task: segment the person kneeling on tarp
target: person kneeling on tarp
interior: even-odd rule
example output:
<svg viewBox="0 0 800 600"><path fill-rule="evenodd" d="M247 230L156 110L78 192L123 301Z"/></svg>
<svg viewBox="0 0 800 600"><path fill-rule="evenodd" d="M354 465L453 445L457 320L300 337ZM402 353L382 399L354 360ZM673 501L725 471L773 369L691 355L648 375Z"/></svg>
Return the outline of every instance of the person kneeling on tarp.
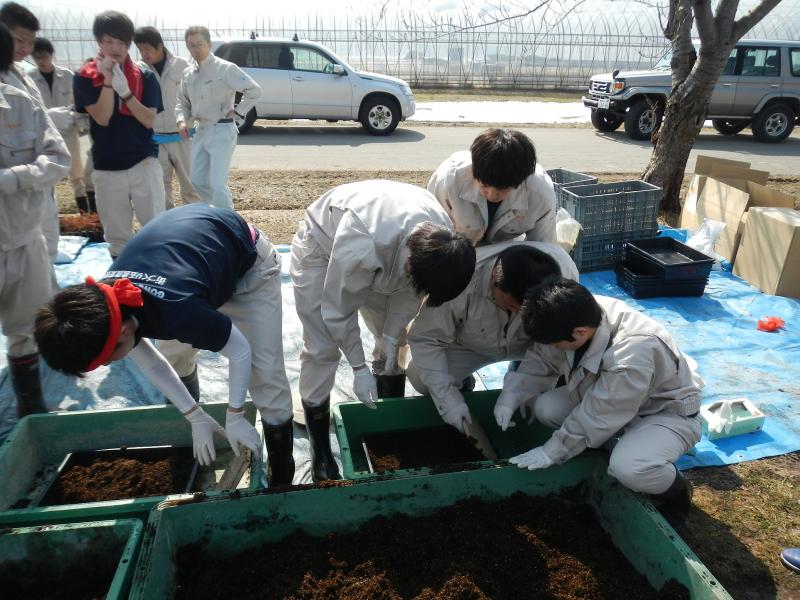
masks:
<svg viewBox="0 0 800 600"><path fill-rule="evenodd" d="M620 436L611 452L608 472L631 490L651 495L654 503L672 525L685 524L691 501L691 487L674 465L675 461L699 441L701 434L700 408L702 380L696 375L668 332L658 322L615 299L592 295L585 287L571 280L563 279L529 290L522 308L522 320L527 333L535 343L529 350L517 371L508 373L494 411L498 425L505 431L515 410L525 405L542 424L557 429L545 444L510 459L513 464L533 470L563 463L588 448L610 447L609 441ZM566 378L566 385L552 389L561 374Z"/></svg>
<svg viewBox="0 0 800 600"><path fill-rule="evenodd" d="M133 237L101 281L70 286L61 291L37 315L35 335L45 361L53 368L75 376L130 355L146 376L181 412L191 424L195 456L204 466L216 459L213 433L225 434L237 456L242 446L258 454L262 446L255 428L246 421L243 410L248 389L264 423L270 469L269 485L291 484L294 473L291 396L282 352L280 262L276 252L266 237L232 211L194 203L161 214ZM196 348L218 352L229 359L229 400L225 430L194 401L200 399L195 360ZM160 339L159 350L146 338Z"/></svg>

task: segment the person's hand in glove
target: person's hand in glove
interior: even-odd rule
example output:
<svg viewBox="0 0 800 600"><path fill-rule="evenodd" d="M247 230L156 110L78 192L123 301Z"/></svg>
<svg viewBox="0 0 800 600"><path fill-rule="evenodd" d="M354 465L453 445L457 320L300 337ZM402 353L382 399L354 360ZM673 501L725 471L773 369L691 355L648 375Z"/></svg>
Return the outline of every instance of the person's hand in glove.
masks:
<svg viewBox="0 0 800 600"><path fill-rule="evenodd" d="M513 457L508 461L512 464L516 464L520 468L534 470L548 468L554 464L544 451L543 447L539 446L525 453Z"/></svg>
<svg viewBox="0 0 800 600"><path fill-rule="evenodd" d="M442 412L440 410L440 414L444 422L456 428L459 432L464 433L464 421L472 425L472 418L467 405L463 400L459 403L455 403Z"/></svg>
<svg viewBox="0 0 800 600"><path fill-rule="evenodd" d="M237 128L241 128L244 124L246 120L246 116L243 116L238 113L239 112L233 111L233 116L234 122L237 127Z"/></svg>
<svg viewBox="0 0 800 600"><path fill-rule="evenodd" d="M112 70L112 86L115 92L124 100L128 99L132 95L126 78L119 63L115 63Z"/></svg>
<svg viewBox="0 0 800 600"><path fill-rule="evenodd" d="M246 419L243 411L235 412L228 409L226 412L226 420L225 431L229 442L236 456L239 456L242 448L247 448L257 456L260 456L262 443L260 437L253 425L249 423Z"/></svg>
<svg viewBox="0 0 800 600"><path fill-rule="evenodd" d="M216 457L213 435L215 433L225 436L225 431L219 423L210 416L198 405L183 416L191 423L192 432L193 448L194 457L201 466L208 466L212 464Z"/></svg>
<svg viewBox="0 0 800 600"><path fill-rule="evenodd" d="M401 372L398 362L398 340L390 336L384 335L381 337L380 346L381 353L385 356L384 370L383 374L390 375L395 375Z"/></svg>
<svg viewBox="0 0 800 600"><path fill-rule="evenodd" d="M503 390L499 396L496 402L494 410L494 415L498 426L505 432L509 427L513 427L517 424L511 420L514 413L519 408L520 398Z"/></svg>
<svg viewBox="0 0 800 600"><path fill-rule="evenodd" d="M368 407L374 409L376 408L375 401L378 397L377 384L374 376L369 369L364 365L353 368L353 374L354 378L353 385L353 391L359 401Z"/></svg>
<svg viewBox="0 0 800 600"><path fill-rule="evenodd" d="M0 193L11 194L15 192L19 189L19 185L17 177L11 169L7 168L0 169Z"/></svg>

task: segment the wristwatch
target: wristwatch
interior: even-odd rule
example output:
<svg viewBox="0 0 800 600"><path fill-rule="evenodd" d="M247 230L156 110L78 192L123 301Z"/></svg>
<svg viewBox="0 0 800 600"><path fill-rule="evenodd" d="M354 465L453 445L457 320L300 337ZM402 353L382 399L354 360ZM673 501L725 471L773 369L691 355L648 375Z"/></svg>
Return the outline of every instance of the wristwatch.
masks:
<svg viewBox="0 0 800 600"><path fill-rule="evenodd" d="M124 97L121 97L121 99L123 103L127 103L129 101L133 98L133 94L129 92L128 96Z"/></svg>

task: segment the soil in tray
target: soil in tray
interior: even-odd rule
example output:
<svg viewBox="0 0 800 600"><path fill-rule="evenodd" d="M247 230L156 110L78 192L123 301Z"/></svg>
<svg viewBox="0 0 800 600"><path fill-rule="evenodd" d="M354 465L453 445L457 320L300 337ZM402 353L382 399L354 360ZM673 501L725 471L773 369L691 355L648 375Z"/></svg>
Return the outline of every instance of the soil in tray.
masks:
<svg viewBox="0 0 800 600"><path fill-rule="evenodd" d="M53 484L40 505L44 506L77 503L106 501L181 493L186 491L194 462L190 452L181 451L168 456L152 457L136 457L134 451L129 451L131 456L104 457L97 455L79 460L74 464L68 464Z"/></svg>
<svg viewBox="0 0 800 600"><path fill-rule="evenodd" d="M374 518L355 533L333 534L319 539L298 531L278 542L225 558L219 553L206 554L200 542L178 550L178 598L229 599L233 593L238 600L258 599L417 600L518 600L524 598L570 599L689 599L688 590L673 581L657 593L614 546L588 505L571 503L559 499L530 497L520 493L493 504L471 498L426 517L395 516Z"/></svg>
<svg viewBox="0 0 800 600"><path fill-rule="evenodd" d="M77 214L63 216L59 218L60 232L63 235L78 235L87 237L94 242L100 242L104 241L104 231L97 214Z"/></svg>
<svg viewBox="0 0 800 600"><path fill-rule="evenodd" d="M381 472L402 469L410 469L484 460L483 456L471 445L465 436L452 427L444 426L403 431L384 432L365 435L363 438L374 472Z"/></svg>

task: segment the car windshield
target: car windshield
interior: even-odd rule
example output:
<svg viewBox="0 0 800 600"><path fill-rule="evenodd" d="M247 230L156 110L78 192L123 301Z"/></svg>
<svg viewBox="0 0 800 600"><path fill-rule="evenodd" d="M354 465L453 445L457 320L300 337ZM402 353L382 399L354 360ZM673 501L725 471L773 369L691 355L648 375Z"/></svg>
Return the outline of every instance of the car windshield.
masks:
<svg viewBox="0 0 800 600"><path fill-rule="evenodd" d="M671 69L671 48L668 48L667 50L658 62L654 65L653 70L667 70Z"/></svg>

